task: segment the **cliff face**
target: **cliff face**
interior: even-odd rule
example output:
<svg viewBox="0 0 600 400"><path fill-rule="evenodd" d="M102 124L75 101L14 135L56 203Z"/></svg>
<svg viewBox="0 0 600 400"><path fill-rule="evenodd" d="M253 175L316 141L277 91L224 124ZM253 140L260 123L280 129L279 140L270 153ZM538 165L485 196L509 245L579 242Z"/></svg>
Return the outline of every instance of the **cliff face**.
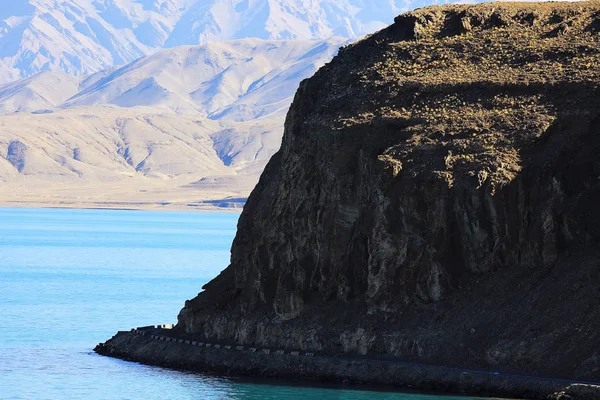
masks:
<svg viewBox="0 0 600 400"><path fill-rule="evenodd" d="M232 249L231 265L182 308L177 329L208 339L268 347L393 356L407 360L599 380L600 374L600 156L600 3L504 3L426 8L398 16L392 26L341 51L336 58L300 86L287 119L282 147L269 163L242 214Z"/></svg>

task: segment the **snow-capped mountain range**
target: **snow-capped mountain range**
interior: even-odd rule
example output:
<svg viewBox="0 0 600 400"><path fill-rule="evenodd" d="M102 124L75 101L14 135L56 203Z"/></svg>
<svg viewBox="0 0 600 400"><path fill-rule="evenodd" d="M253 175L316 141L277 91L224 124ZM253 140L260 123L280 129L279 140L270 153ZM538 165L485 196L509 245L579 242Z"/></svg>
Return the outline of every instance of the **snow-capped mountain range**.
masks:
<svg viewBox="0 0 600 400"><path fill-rule="evenodd" d="M160 49L248 38L273 39L316 39L337 36L355 38L375 31L389 24L398 13L417 7L433 3L429 0L174 0L2 0L0 8L0 84L46 71L62 72L78 76L88 75L111 66L124 65Z"/></svg>

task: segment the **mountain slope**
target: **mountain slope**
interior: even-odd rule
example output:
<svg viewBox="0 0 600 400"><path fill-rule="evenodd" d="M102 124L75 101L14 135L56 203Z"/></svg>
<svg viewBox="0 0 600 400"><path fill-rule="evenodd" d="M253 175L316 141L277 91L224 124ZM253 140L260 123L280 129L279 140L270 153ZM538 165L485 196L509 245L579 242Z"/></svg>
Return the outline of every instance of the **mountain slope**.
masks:
<svg viewBox="0 0 600 400"><path fill-rule="evenodd" d="M129 109L112 106L92 106L61 110L46 114L17 113L0 116L0 180L3 189L0 193L0 205L20 205L106 207L171 207L181 208L198 205L200 201L229 197L246 197L255 184L264 165L280 145L283 118L272 118L259 121L237 122L221 122L144 107Z"/></svg>
<svg viewBox="0 0 600 400"><path fill-rule="evenodd" d="M46 109L52 109L60 105L66 100L79 92L81 79L73 76L60 73L53 73L47 72L35 75L31 77L0 86L0 114L16 112L28 112Z"/></svg>
<svg viewBox="0 0 600 400"><path fill-rule="evenodd" d="M331 38L323 41L268 41L249 39L198 46L186 46L163 50L120 68L110 68L86 77L75 77L59 73L43 73L0 87L0 179L3 183L0 204L15 201L32 204L92 205L123 202L154 204L176 204L180 207L203 200L229 196L247 197L265 164L279 147L285 114L300 80L310 77L317 69L331 59L345 39ZM119 187L118 196L112 187Z"/></svg>
<svg viewBox="0 0 600 400"><path fill-rule="evenodd" d="M249 39L198 46L186 46L160 51L151 56L142 58L109 74L70 98L61 107L68 107L86 105L114 104L123 107L142 105L168 108L180 113L196 113L218 119L248 120L274 113L284 115L300 80L310 77L320 66L329 61L346 40L341 38L332 38L322 41L265 41L257 39Z"/></svg>
<svg viewBox="0 0 600 400"><path fill-rule="evenodd" d="M5 1L0 10L0 84L46 71L62 72L80 77L114 65L123 65L163 48L185 45L193 45L254 37L264 39L307 39L326 38L333 35L351 38L367 34L385 26L398 12L431 3L430 1L386 0L234 0L21 0Z"/></svg>

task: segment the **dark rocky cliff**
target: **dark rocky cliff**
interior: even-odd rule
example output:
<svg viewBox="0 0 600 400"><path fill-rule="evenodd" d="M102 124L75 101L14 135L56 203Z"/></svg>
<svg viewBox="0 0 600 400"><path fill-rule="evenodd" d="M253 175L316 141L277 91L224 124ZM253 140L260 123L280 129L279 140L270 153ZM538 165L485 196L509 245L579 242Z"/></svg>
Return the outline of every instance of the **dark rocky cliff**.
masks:
<svg viewBox="0 0 600 400"><path fill-rule="evenodd" d="M270 162L243 210L232 249L231 264L182 309L176 329L209 340L278 348L393 356L422 362L585 379L600 379L600 32L600 2L575 3L500 3L426 8L402 15L388 28L340 51L336 58L300 86L286 122L282 147Z"/></svg>

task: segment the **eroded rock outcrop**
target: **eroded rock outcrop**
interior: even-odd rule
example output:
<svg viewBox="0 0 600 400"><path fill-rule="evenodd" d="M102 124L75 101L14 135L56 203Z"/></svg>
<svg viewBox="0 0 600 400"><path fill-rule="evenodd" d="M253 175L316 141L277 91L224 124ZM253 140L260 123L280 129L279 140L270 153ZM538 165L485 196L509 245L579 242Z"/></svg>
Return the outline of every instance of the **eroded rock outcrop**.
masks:
<svg viewBox="0 0 600 400"><path fill-rule="evenodd" d="M340 51L339 55L310 79L302 82L287 118L282 148L270 161L241 216L229 266L181 310L177 329L211 340L269 347L393 356L408 360L575 378L600 379L600 110L600 3L585 2L565 4L492 4L426 8L398 16L394 25Z"/></svg>

